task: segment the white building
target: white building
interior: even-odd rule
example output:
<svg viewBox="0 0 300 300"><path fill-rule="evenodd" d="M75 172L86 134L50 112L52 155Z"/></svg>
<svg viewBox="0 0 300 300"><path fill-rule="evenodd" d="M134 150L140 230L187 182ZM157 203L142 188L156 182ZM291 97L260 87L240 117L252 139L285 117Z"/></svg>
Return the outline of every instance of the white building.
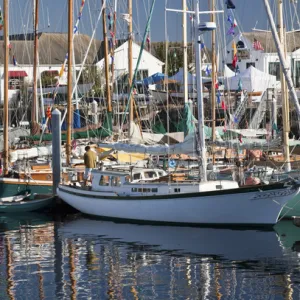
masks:
<svg viewBox="0 0 300 300"><path fill-rule="evenodd" d="M148 51L144 50L140 61L139 68L138 67L139 72L137 80L150 76L158 72L162 73L162 68L165 63L162 62L150 53ZM126 40L122 45L115 49L114 60L115 68L115 72L114 77L117 78L128 73L128 43ZM133 41L132 50L132 59L133 61L132 63L133 73L136 68L139 55L141 47ZM100 69L104 69L104 58L103 58L96 64ZM109 54L109 60L111 64L112 59Z"/></svg>
<svg viewBox="0 0 300 300"><path fill-rule="evenodd" d="M280 84L280 64L279 59L273 39L271 32L252 32L250 33L244 33L241 38L237 35L234 39L237 46L238 65L241 73L251 66L251 65L263 72L276 76L278 88ZM287 47L287 57L286 61L296 88L300 88L300 32L286 33ZM227 45L227 50L225 63L232 68L233 55L232 40ZM255 38L262 46L264 50L255 50L252 46Z"/></svg>

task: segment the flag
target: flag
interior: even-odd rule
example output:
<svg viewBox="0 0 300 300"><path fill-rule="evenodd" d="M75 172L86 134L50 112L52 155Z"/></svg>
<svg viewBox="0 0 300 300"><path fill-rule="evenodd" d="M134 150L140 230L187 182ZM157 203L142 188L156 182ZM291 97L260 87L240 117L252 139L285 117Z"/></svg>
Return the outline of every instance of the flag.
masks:
<svg viewBox="0 0 300 300"><path fill-rule="evenodd" d="M17 62L14 55L13 56L13 62L14 66L17 66Z"/></svg>
<svg viewBox="0 0 300 300"><path fill-rule="evenodd" d="M214 83L215 89L217 89L218 91L219 87L219 83L217 78L216 78Z"/></svg>
<svg viewBox="0 0 300 300"><path fill-rule="evenodd" d="M233 41L232 45L233 51L233 55L236 55L237 53L237 49L235 41Z"/></svg>
<svg viewBox="0 0 300 300"><path fill-rule="evenodd" d="M236 65L235 71L235 75L241 72L240 71L240 70L238 65Z"/></svg>
<svg viewBox="0 0 300 300"><path fill-rule="evenodd" d="M240 143L242 143L242 136L241 133L238 137Z"/></svg>
<svg viewBox="0 0 300 300"><path fill-rule="evenodd" d="M209 65L207 65L206 68L205 72L206 76L210 76L211 72L210 68L209 70Z"/></svg>
<svg viewBox="0 0 300 300"><path fill-rule="evenodd" d="M228 15L227 21L230 22L231 25L233 23L233 19L231 15Z"/></svg>
<svg viewBox="0 0 300 300"><path fill-rule="evenodd" d="M221 105L222 109L225 110L227 109L227 107L224 101L225 100L222 100Z"/></svg>
<svg viewBox="0 0 300 300"><path fill-rule="evenodd" d="M239 119L235 116L234 117L234 123L238 123Z"/></svg>
<svg viewBox="0 0 300 300"><path fill-rule="evenodd" d="M238 59L236 53L233 58L232 65L235 70L236 68Z"/></svg>
<svg viewBox="0 0 300 300"><path fill-rule="evenodd" d="M231 25L230 29L227 31L227 35L234 35L235 34L234 29L235 28Z"/></svg>
<svg viewBox="0 0 300 300"><path fill-rule="evenodd" d="M234 17L232 24L233 27L237 27L237 22L235 18Z"/></svg>
<svg viewBox="0 0 300 300"><path fill-rule="evenodd" d="M149 52L150 50L150 36L148 35L146 40L148 49Z"/></svg>
<svg viewBox="0 0 300 300"><path fill-rule="evenodd" d="M235 5L233 4L232 0L227 0L227 4L226 2L227 6L227 9L235 9Z"/></svg>
<svg viewBox="0 0 300 300"><path fill-rule="evenodd" d="M219 90L217 92L217 103L220 104L221 100L221 94Z"/></svg>
<svg viewBox="0 0 300 300"><path fill-rule="evenodd" d="M254 49L258 51L259 50L264 50L264 49L261 44L258 40L254 38L253 47Z"/></svg>
<svg viewBox="0 0 300 300"><path fill-rule="evenodd" d="M3 20L1 8L0 6L0 30L2 30L3 26Z"/></svg>

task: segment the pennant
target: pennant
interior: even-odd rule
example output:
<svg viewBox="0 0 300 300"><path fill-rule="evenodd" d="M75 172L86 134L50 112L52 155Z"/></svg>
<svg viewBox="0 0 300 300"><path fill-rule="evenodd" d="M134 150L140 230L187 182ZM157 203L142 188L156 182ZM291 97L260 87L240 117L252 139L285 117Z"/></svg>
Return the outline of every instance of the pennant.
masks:
<svg viewBox="0 0 300 300"><path fill-rule="evenodd" d="M217 79L216 77L214 85L216 87L214 88L218 90L219 88L219 83Z"/></svg>
<svg viewBox="0 0 300 300"><path fill-rule="evenodd" d="M236 64L235 73L235 77L237 73L238 75L240 72L239 66L237 65Z"/></svg>
<svg viewBox="0 0 300 300"><path fill-rule="evenodd" d="M241 32L239 36L239 41L243 41L243 37Z"/></svg>
<svg viewBox="0 0 300 300"><path fill-rule="evenodd" d="M14 55L13 56L13 62L14 66L17 66L17 62Z"/></svg>
<svg viewBox="0 0 300 300"><path fill-rule="evenodd" d="M209 65L207 65L206 68L205 72L206 76L210 76L211 74L211 70L209 69Z"/></svg>
<svg viewBox="0 0 300 300"><path fill-rule="evenodd" d="M234 69L237 67L237 63L238 59L236 53L233 58L232 65Z"/></svg>
<svg viewBox="0 0 300 300"><path fill-rule="evenodd" d="M233 55L236 55L237 53L237 49L235 41L233 41L232 44L233 51Z"/></svg>
<svg viewBox="0 0 300 300"><path fill-rule="evenodd" d="M242 143L242 136L241 133L238 137L240 143Z"/></svg>
<svg viewBox="0 0 300 300"><path fill-rule="evenodd" d="M236 33L234 32L234 28L232 25L228 31L227 30L227 35L233 35Z"/></svg>
<svg viewBox="0 0 300 300"><path fill-rule="evenodd" d="M238 84L238 91L242 91L242 82L240 77Z"/></svg>
<svg viewBox="0 0 300 300"><path fill-rule="evenodd" d="M239 120L235 115L234 117L233 120L234 118L234 123L238 123L239 121Z"/></svg>
<svg viewBox="0 0 300 300"><path fill-rule="evenodd" d="M150 36L148 35L146 39L147 47L148 47L148 51L150 51Z"/></svg>
<svg viewBox="0 0 300 300"><path fill-rule="evenodd" d="M221 102L221 94L219 90L217 92L217 96L216 94L217 98L217 103L220 104Z"/></svg>
<svg viewBox="0 0 300 300"><path fill-rule="evenodd" d="M233 23L233 19L231 15L228 15L227 21L230 22L231 25Z"/></svg>
<svg viewBox="0 0 300 300"><path fill-rule="evenodd" d="M227 4L226 2L227 6L227 9L235 9L235 5L233 4L232 0L227 0Z"/></svg>
<svg viewBox="0 0 300 300"><path fill-rule="evenodd" d="M4 29L3 28L3 20L1 6L0 8L0 30Z"/></svg>
<svg viewBox="0 0 300 300"><path fill-rule="evenodd" d="M233 27L237 27L237 22L235 18L234 17L232 25Z"/></svg>
<svg viewBox="0 0 300 300"><path fill-rule="evenodd" d="M201 49L204 49L205 48L205 44L204 43L200 41Z"/></svg>
<svg viewBox="0 0 300 300"><path fill-rule="evenodd" d="M227 109L227 107L224 101L225 100L222 100L221 105L222 109L225 110Z"/></svg>
<svg viewBox="0 0 300 300"><path fill-rule="evenodd" d="M64 73L64 68L65 70L64 63L61 67L59 74L59 77L62 77Z"/></svg>

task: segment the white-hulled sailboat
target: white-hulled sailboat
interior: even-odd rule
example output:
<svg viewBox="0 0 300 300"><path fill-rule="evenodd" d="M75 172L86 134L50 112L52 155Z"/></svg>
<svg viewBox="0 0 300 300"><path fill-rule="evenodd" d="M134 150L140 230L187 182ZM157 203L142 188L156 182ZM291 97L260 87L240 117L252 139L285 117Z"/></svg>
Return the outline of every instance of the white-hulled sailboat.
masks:
<svg viewBox="0 0 300 300"><path fill-rule="evenodd" d="M235 181L206 181L206 154L204 130L202 92L201 61L200 45L197 38L195 39L196 53L198 104L198 132L199 136L198 151L201 156L201 181L194 181L178 183L164 182L158 180L134 181L131 172L104 169L92 171L92 184L91 188L73 186L59 185L57 195L70 205L82 212L90 215L139 221L193 224L230 225L270 225L276 223L283 206L293 197L299 193L299 184L294 183L282 183L274 185L265 185L240 188ZM195 12L196 20L196 31L199 27L199 7L197 3ZM186 146L177 144L174 151L185 150ZM162 145L160 151L166 151ZM207 23L207 30L211 24ZM149 18L146 31L149 25Z"/></svg>

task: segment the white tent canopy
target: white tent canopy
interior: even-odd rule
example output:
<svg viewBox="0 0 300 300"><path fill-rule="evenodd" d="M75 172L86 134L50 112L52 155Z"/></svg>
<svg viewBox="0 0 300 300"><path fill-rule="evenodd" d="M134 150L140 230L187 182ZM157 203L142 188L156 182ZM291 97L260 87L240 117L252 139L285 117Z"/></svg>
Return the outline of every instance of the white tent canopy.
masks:
<svg viewBox="0 0 300 300"><path fill-rule="evenodd" d="M182 89L183 91L184 77L184 72L183 68L180 68L178 72L174 75L172 77L168 77L170 78L168 79L175 80L181 84L182 85ZM188 91L191 92L193 91L193 85L197 84L196 83L196 76L188 72L187 76L188 86Z"/></svg>
<svg viewBox="0 0 300 300"><path fill-rule="evenodd" d="M263 72L259 70L252 66L251 66L243 72L234 76L230 77L225 83L225 87L229 90L238 90L239 81L241 81L242 88L243 90L247 90L249 92L262 92L262 93L268 88L276 88L276 76L271 75Z"/></svg>

